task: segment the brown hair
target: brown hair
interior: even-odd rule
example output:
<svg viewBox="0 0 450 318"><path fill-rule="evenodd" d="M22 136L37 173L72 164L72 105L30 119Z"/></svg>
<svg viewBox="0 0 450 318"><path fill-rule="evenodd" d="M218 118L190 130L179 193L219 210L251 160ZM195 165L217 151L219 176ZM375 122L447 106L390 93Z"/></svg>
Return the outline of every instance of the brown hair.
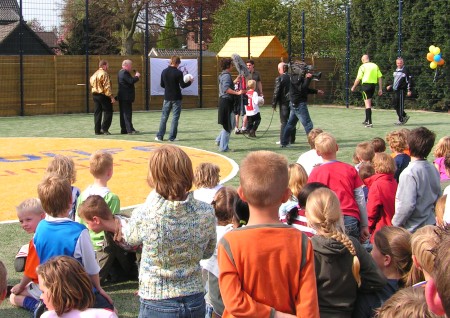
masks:
<svg viewBox="0 0 450 318"><path fill-rule="evenodd" d="M193 180L193 172L192 163L189 157L181 148L171 145L164 145L153 151L150 155L148 176L147 179L149 185L156 190L156 192L168 200L184 200L186 193L192 188Z"/></svg>
<svg viewBox="0 0 450 318"><path fill-rule="evenodd" d="M382 255L389 255L398 274L402 276L402 282L407 284L408 276L412 263L411 242L410 244L411 234L406 229L392 226L385 226L375 233L374 239L374 243Z"/></svg>
<svg viewBox="0 0 450 318"><path fill-rule="evenodd" d="M210 163L204 162L206 163L201 163L196 167L194 177L194 184L196 188L213 188L219 184L220 180L220 168L217 164Z"/></svg>
<svg viewBox="0 0 450 318"><path fill-rule="evenodd" d="M311 149L315 149L315 140L317 136L323 132L323 130L319 128L313 128L308 134L307 139Z"/></svg>
<svg viewBox="0 0 450 318"><path fill-rule="evenodd" d="M171 65L179 65L181 62L181 60L179 56L173 55L170 60L171 60Z"/></svg>
<svg viewBox="0 0 450 318"><path fill-rule="evenodd" d="M442 302L442 305L447 317L450 317L450 272L448 269L450 262L450 229L449 225L442 228L438 228L438 234L440 239L437 247L433 250L435 254L434 270L432 276L434 280L436 287L438 293Z"/></svg>
<svg viewBox="0 0 450 318"><path fill-rule="evenodd" d="M368 178L375 174L375 170L372 164L368 162L363 162L359 167L358 173L361 179L364 180L367 178Z"/></svg>
<svg viewBox="0 0 450 318"><path fill-rule="evenodd" d="M353 243L345 233L342 213L339 200L334 192L327 188L318 188L309 195L306 203L305 214L309 224L321 235L325 237L330 238L342 243L348 250L353 257L352 270L353 275L359 287L361 284L360 267L360 263Z"/></svg>
<svg viewBox="0 0 450 318"><path fill-rule="evenodd" d="M370 162L373 158L375 153L371 142L362 142L358 144L357 145L355 151L358 158L359 159L362 161Z"/></svg>
<svg viewBox="0 0 450 318"><path fill-rule="evenodd" d="M107 60L100 60L99 63L99 68L101 68L103 66L108 64Z"/></svg>
<svg viewBox="0 0 450 318"><path fill-rule="evenodd" d="M443 218L445 210L447 195L448 194L446 194L442 196L437 199L435 207L436 221L436 225L441 226L445 226Z"/></svg>
<svg viewBox="0 0 450 318"><path fill-rule="evenodd" d="M287 160L283 155L268 151L256 151L250 153L242 160L240 168L240 185L247 201L249 205L261 207L271 206L275 202L279 201L288 187L288 165Z"/></svg>
<svg viewBox="0 0 450 318"><path fill-rule="evenodd" d="M307 173L302 165L297 163L293 163L295 164L289 164L288 173L289 177L289 181L288 186L290 189L294 197L297 198L300 192L307 182L308 181L308 177Z"/></svg>
<svg viewBox="0 0 450 318"><path fill-rule="evenodd" d="M54 217L66 216L68 213L72 204L72 192L70 183L67 179L62 177L59 175L53 173L45 175L43 179L39 184L37 189L39 198L41 202L43 208L46 213Z"/></svg>
<svg viewBox="0 0 450 318"><path fill-rule="evenodd" d="M406 135L402 132L398 130L397 131L393 131L388 133L386 136L386 141L391 149L396 152L400 153L404 151L404 150L408 148Z"/></svg>
<svg viewBox="0 0 450 318"><path fill-rule="evenodd" d="M374 150L375 153L384 152L386 151L386 145L385 140L379 137L376 137L372 139L372 143Z"/></svg>
<svg viewBox="0 0 450 318"><path fill-rule="evenodd" d="M223 58L220 63L221 67L221 69L222 71L228 69L232 65L232 61L231 58Z"/></svg>
<svg viewBox="0 0 450 318"><path fill-rule="evenodd" d="M389 155L383 152L381 153L376 153L373 159L373 166L376 173L385 174L394 174L396 169L396 167L394 159Z"/></svg>
<svg viewBox="0 0 450 318"><path fill-rule="evenodd" d="M113 219L113 215L109 207L105 201L101 196L97 195L91 195L82 203L81 203L78 209L78 214L81 219L92 221L94 216L104 220L109 220Z"/></svg>
<svg viewBox="0 0 450 318"><path fill-rule="evenodd" d="M217 191L211 204L214 208L216 217L219 225L226 225L232 223L232 221L235 209L235 204L238 197L237 191L232 187L221 187L218 191Z"/></svg>
<svg viewBox="0 0 450 318"><path fill-rule="evenodd" d="M67 156L61 155L56 155L48 164L46 172L49 173L55 173L59 175L64 178L67 178L71 184L75 183L76 179L76 172L74 162L72 158Z"/></svg>
<svg viewBox="0 0 450 318"><path fill-rule="evenodd" d="M50 259L46 262L38 266L37 273L43 280L42 284L48 288L49 297L54 307L55 312L59 316L74 309L82 311L94 305L94 297L91 280L83 267L78 261L71 257L67 256L58 256Z"/></svg>
<svg viewBox="0 0 450 318"><path fill-rule="evenodd" d="M444 157L448 154L450 153L450 136L443 136L438 142L434 151L434 156L435 158Z"/></svg>
<svg viewBox="0 0 450 318"><path fill-rule="evenodd" d="M419 127L410 131L410 132L407 138L407 142L410 152L411 156L422 159L426 158L430 153L434 145L435 140L436 136L434 132L431 131L425 127Z"/></svg>
<svg viewBox="0 0 450 318"><path fill-rule="evenodd" d="M101 150L99 150L95 152L90 156L89 165L90 163L90 172L95 178L99 178L105 175L108 171L110 169L113 167L113 156L109 153L105 151Z"/></svg>
<svg viewBox="0 0 450 318"><path fill-rule="evenodd" d="M40 200L37 198L30 198L21 202L16 208L17 213L28 212L32 212L33 214L40 215L44 213L45 213Z"/></svg>
<svg viewBox="0 0 450 318"><path fill-rule="evenodd" d="M0 263L0 304L4 298L2 297L6 295L7 285L7 271L5 266L3 262L1 260Z"/></svg>

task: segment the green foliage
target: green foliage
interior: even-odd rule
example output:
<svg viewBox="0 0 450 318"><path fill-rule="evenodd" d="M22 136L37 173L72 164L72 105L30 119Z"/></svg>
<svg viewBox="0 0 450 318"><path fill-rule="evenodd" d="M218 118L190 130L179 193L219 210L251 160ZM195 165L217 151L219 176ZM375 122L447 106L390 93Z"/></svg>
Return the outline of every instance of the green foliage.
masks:
<svg viewBox="0 0 450 318"><path fill-rule="evenodd" d="M177 29L175 24L174 17L172 13L167 13L166 16L166 20L164 28L161 33L158 40L157 45L158 48L169 49L177 49L181 47L180 42L178 38Z"/></svg>

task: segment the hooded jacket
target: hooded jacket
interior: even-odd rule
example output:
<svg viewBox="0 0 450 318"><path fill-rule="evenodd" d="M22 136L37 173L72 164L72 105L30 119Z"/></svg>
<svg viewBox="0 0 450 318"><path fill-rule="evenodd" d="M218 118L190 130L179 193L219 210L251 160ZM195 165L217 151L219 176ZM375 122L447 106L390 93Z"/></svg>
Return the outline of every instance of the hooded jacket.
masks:
<svg viewBox="0 0 450 318"><path fill-rule="evenodd" d="M311 239L314 251L316 277L320 316L322 318L351 318L358 292L374 292L382 289L386 283L386 279L374 262L370 255L360 244L355 238L349 237L355 247L356 253L360 263L361 286L359 288L352 272L353 257L345 246L336 240L319 235L315 235Z"/></svg>

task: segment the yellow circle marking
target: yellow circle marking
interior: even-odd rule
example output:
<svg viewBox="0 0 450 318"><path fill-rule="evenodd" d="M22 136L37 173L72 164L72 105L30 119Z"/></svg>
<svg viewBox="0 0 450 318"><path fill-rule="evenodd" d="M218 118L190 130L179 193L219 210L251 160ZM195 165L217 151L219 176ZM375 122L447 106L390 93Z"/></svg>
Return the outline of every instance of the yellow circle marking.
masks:
<svg viewBox="0 0 450 318"><path fill-rule="evenodd" d="M15 207L28 198L37 197L37 186L44 175L48 164L54 155L59 154L71 157L74 161L77 173L77 180L74 185L82 191L93 182L93 178L89 171L89 158L91 153L98 150L104 150L113 154L114 162L114 173L112 179L107 183L110 190L119 196L122 208L143 203L151 190L146 181L148 166L149 152L161 146L161 143L154 143L134 141L95 139L61 138L0 138L1 149L0 154L0 221L6 221L17 220ZM181 147L190 157L194 167L203 162L211 162L220 166L221 182L225 182L235 176L238 170L236 162L222 155L190 147Z"/></svg>

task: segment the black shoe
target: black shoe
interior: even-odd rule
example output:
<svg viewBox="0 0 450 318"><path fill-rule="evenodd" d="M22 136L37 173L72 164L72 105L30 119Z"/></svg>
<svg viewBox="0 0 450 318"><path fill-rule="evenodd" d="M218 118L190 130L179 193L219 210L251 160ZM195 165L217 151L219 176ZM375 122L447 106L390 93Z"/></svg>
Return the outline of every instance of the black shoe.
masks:
<svg viewBox="0 0 450 318"><path fill-rule="evenodd" d="M138 133L139 132L133 131L129 132L131 133L127 133L130 135L134 135Z"/></svg>
<svg viewBox="0 0 450 318"><path fill-rule="evenodd" d="M405 124L407 123L410 118L410 116L406 115L403 119L402 123Z"/></svg>
<svg viewBox="0 0 450 318"><path fill-rule="evenodd" d="M370 123L368 121L364 121L363 120L362 125L366 125Z"/></svg>
<svg viewBox="0 0 450 318"><path fill-rule="evenodd" d="M110 135L112 134L108 131L101 131L101 134L106 135Z"/></svg>
<svg viewBox="0 0 450 318"><path fill-rule="evenodd" d="M121 134L128 134L128 132L126 131L121 131Z"/></svg>
<svg viewBox="0 0 450 318"><path fill-rule="evenodd" d="M43 301L41 299L37 304L34 310L33 314L33 318L40 318L41 316L47 309Z"/></svg>
<svg viewBox="0 0 450 318"><path fill-rule="evenodd" d="M95 132L95 135L103 135L103 133L101 132Z"/></svg>

